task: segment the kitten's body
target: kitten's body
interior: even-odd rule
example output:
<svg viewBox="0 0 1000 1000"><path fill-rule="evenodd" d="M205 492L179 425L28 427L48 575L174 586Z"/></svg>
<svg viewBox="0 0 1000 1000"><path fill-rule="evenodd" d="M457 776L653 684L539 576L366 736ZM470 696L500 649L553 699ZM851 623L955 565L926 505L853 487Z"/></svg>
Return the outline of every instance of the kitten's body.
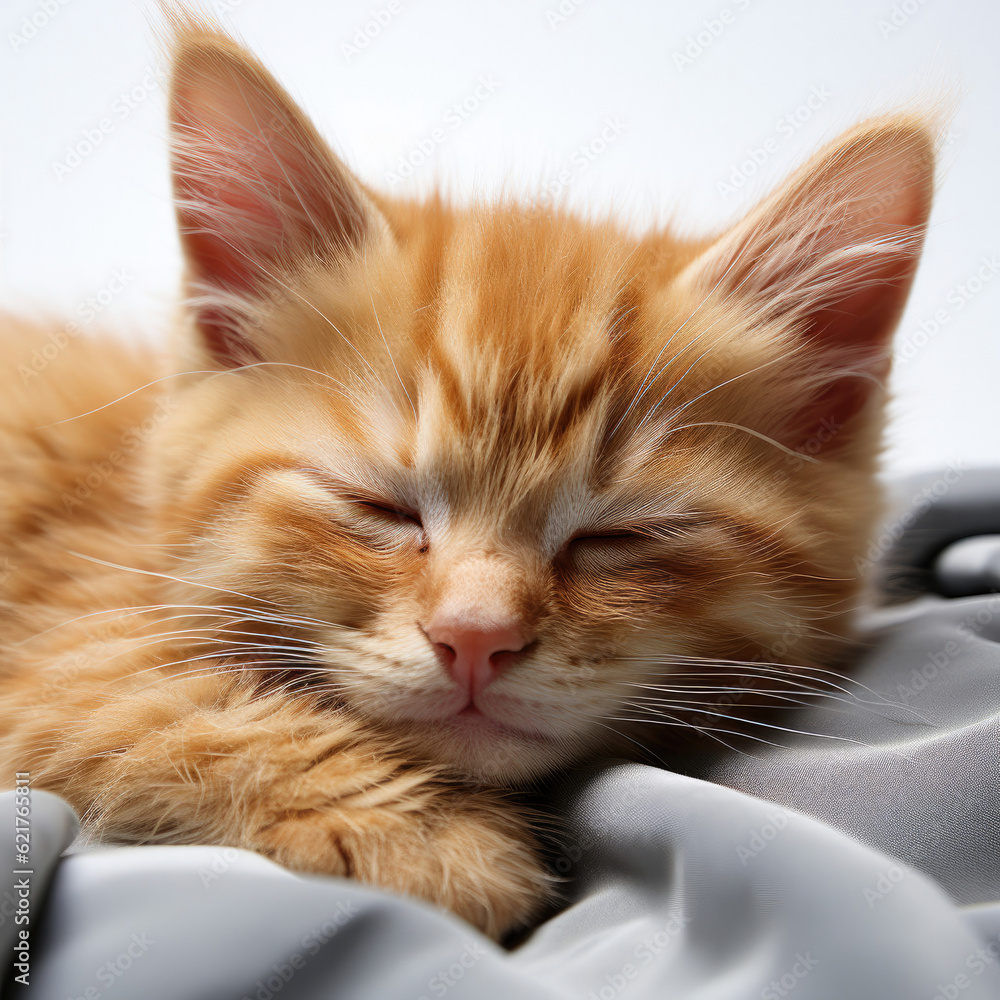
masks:
<svg viewBox="0 0 1000 1000"><path fill-rule="evenodd" d="M825 663L841 647L859 585L854 568L879 507L875 478L888 338L912 277L929 203L933 157L927 127L912 117L885 118L849 132L722 240L690 243L661 232L640 239L563 214L501 205L462 209L385 200L361 188L331 155L266 74L231 42L188 22L180 27L172 105L179 212L196 300L171 363L104 341L74 342L36 377L23 368L47 332L10 321L3 328L0 414L3 542L0 761L73 802L95 834L118 840L225 843L265 852L296 868L347 874L440 902L495 934L527 919L544 897L546 881L524 816L491 785L515 785L593 752L624 719L660 719L649 686L718 661ZM241 177L233 149L256 166Z"/></svg>
<svg viewBox="0 0 1000 1000"><path fill-rule="evenodd" d="M220 620L237 620L235 642L249 641L245 631L260 626L247 608L207 619L192 603L241 605L238 596L186 589L155 573L175 573L178 562L157 547L158 513L147 501L156 460L153 441L174 407L162 384L98 410L162 375L162 358L142 354L110 337L72 342L39 379L19 377L23 360L50 341L48 329L7 319L3 322L0 434L0 477L4 484L0 514L0 620L3 626L0 731L0 756L6 768L30 773L33 787L56 791L76 807L90 836L115 842L219 843L259 851L301 870L347 875L439 902L493 934L517 924L545 903L547 878L539 865L528 822L501 796L474 790L400 752L395 741L308 697L262 696L256 677L227 672L224 660L186 662L214 648L207 640ZM262 630L273 635L281 627L265 620ZM270 665L260 653L244 658Z"/></svg>

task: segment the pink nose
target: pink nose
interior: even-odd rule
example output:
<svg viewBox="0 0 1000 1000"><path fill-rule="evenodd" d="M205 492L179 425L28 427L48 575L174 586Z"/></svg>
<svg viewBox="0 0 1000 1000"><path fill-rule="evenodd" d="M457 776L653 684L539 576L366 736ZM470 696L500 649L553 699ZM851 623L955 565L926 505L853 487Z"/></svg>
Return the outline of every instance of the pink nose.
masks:
<svg viewBox="0 0 1000 1000"><path fill-rule="evenodd" d="M459 620L436 620L423 629L452 678L473 698L480 694L527 644L528 640L519 626L513 623L482 624Z"/></svg>

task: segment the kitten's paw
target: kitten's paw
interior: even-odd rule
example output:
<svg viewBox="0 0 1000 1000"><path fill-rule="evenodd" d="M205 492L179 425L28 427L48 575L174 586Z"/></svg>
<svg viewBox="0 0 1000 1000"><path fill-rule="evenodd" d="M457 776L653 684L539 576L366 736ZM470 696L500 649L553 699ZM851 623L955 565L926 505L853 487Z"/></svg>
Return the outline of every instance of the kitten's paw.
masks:
<svg viewBox="0 0 1000 1000"><path fill-rule="evenodd" d="M554 896L555 879L543 866L528 820L508 801L479 792L453 792L419 810L388 805L365 809L334 807L291 815L261 831L252 848L296 870L352 877L375 886L404 893L448 909L495 939L530 922Z"/></svg>
<svg viewBox="0 0 1000 1000"><path fill-rule="evenodd" d="M484 797L440 817L410 845L403 847L391 863L398 871L407 873L395 887L449 909L497 940L511 930L527 926L553 898L556 881L543 865L528 821L511 802Z"/></svg>

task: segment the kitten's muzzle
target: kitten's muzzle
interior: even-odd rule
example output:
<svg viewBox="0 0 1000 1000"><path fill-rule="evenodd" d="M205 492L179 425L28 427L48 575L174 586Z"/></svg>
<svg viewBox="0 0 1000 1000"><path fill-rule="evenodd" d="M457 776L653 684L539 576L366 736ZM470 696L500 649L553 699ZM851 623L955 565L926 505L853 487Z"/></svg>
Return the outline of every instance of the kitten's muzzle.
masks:
<svg viewBox="0 0 1000 1000"><path fill-rule="evenodd" d="M436 617L422 629L447 673L467 696L470 704L512 663L531 641L521 624L513 619L485 620L469 614L444 617Z"/></svg>

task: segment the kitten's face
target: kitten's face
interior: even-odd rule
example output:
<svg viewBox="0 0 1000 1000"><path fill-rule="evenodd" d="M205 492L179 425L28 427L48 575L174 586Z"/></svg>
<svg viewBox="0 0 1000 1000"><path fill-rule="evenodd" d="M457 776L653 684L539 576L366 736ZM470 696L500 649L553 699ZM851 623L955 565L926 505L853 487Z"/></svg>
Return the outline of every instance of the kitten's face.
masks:
<svg viewBox="0 0 1000 1000"><path fill-rule="evenodd" d="M185 575L315 621L313 658L335 699L459 773L494 780L522 779L564 763L643 715L634 704L651 683L666 683L678 656L775 659L779 647L801 658L819 655L841 633L857 583L853 562L874 516L873 462L881 400L842 371L849 366L882 374L885 334L898 314L916 255L914 247L868 264L869 276L898 284L875 303L854 274L840 298L785 248L762 265L760 218L713 244L685 244L660 233L639 242L607 226L506 206L457 212L441 206L375 202L324 152L319 174L297 133L278 172L266 157L283 156L270 135L253 176L301 174L295 218L287 222L272 189L265 198L250 179L238 198L216 192L214 205L195 187L206 157L176 154L189 259L207 305L194 317L222 371L189 390L161 445L167 537L193 544ZM923 226L926 190L903 196L903 222L879 210L860 233L820 212L811 239L860 243ZM175 81L174 116L186 129L204 107L194 95L204 53L191 42L191 62ZM761 211L778 218L763 245L802 234L803 171L790 197ZM326 212L335 251L268 257L268 247L299 239ZM261 220L281 230L220 264L221 255L247 227L247 203L258 195ZM236 78L243 104L261 85L227 64L209 80L215 105ZM911 127L893 156L928 159L926 143ZM256 99L291 116L282 94L268 88ZM233 270L256 255L259 272L233 279ZM226 145L200 117L199 141ZM227 238L205 249L206 219ZM212 35L213 62L234 54ZM848 305L854 308L849 331L836 324ZM331 179L343 188L324 202ZM297 116L284 132L305 128ZM315 231L303 243L323 245Z"/></svg>

